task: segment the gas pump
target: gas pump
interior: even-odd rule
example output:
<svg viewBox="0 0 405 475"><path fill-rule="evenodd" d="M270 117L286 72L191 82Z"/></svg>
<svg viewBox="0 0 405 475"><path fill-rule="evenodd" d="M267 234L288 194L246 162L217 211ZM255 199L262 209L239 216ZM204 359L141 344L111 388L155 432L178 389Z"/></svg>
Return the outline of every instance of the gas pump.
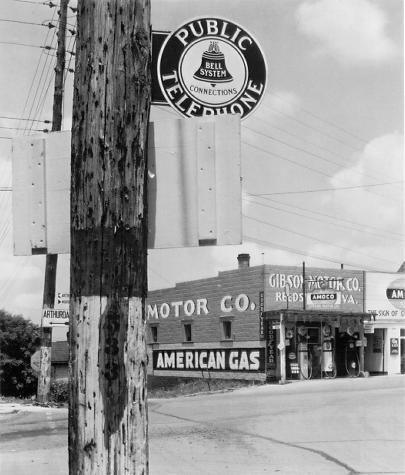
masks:
<svg viewBox="0 0 405 475"><path fill-rule="evenodd" d="M287 377L290 379L298 379L300 375L299 365L298 361L297 350L297 345L295 331L295 326L286 326L285 331L286 357L286 363Z"/></svg>
<svg viewBox="0 0 405 475"><path fill-rule="evenodd" d="M329 324L325 324L322 328L322 340L323 338L322 347L322 369L324 377L329 378L335 378L337 373L336 369L336 365L334 359L334 338L332 334L332 329Z"/></svg>
<svg viewBox="0 0 405 475"><path fill-rule="evenodd" d="M347 330L348 336L346 337L345 356L345 368L348 376L353 377L358 377L360 373L360 360L359 356L357 343L359 340L359 333L352 333L349 329Z"/></svg>
<svg viewBox="0 0 405 475"><path fill-rule="evenodd" d="M308 354L308 341L307 343L308 332L307 328L302 325L297 328L298 346L298 362L300 370L301 379L310 379L312 376L312 368L311 361Z"/></svg>

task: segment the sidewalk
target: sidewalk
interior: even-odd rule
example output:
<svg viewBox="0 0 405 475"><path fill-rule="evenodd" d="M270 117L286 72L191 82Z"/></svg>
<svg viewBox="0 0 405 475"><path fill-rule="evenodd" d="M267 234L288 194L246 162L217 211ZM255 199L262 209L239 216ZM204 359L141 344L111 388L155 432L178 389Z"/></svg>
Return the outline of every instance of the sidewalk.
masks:
<svg viewBox="0 0 405 475"><path fill-rule="evenodd" d="M40 405L33 401L27 401L19 402L18 400L14 401L8 401L0 399L0 416L8 414L15 414L23 411L26 412L40 412L46 410L54 410L63 408L65 406L60 406L56 404L44 405Z"/></svg>

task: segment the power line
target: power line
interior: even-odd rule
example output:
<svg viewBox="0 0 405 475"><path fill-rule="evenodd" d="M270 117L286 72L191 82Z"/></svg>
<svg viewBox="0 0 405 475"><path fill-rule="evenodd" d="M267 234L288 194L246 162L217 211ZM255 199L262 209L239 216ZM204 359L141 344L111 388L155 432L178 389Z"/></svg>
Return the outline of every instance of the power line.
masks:
<svg viewBox="0 0 405 475"><path fill-rule="evenodd" d="M56 28L54 27L56 26L51 23L50 22L46 24L42 23L29 22L25 21L9 19L6 19L0 18L0 22L7 22L21 24L30 25L47 27L51 29L52 28Z"/></svg>
<svg viewBox="0 0 405 475"><path fill-rule="evenodd" d="M325 244L353 253L364 255L370 258L370 254L364 253L360 251L354 251L350 248L327 242L313 236L302 233L280 226L255 218L245 215L242 216L246 218L268 226L270 226L302 237ZM373 257L375 259L381 260L387 262L394 263L391 261L383 258Z"/></svg>
<svg viewBox="0 0 405 475"><path fill-rule="evenodd" d="M40 122L48 124L52 123L51 122L50 120L35 120L28 118L15 117L5 116L0 116L0 119L16 120L21 121L29 121Z"/></svg>
<svg viewBox="0 0 405 475"><path fill-rule="evenodd" d="M50 58L46 57L43 64L40 76L38 80L38 83L33 100L32 101L30 110L28 114L29 117L35 118L37 112L40 105L39 105L41 101L43 96L42 96L48 76L52 67L52 62ZM34 107L36 99L40 88L40 84L42 86L39 98L36 107L34 114L33 112ZM56 36L56 32L54 31L51 43L52 44ZM42 79L46 68L48 68L44 79ZM32 128L33 122L31 122L31 126L26 127L28 128ZM48 87L49 89L49 84ZM45 101L45 96L44 99Z"/></svg>
<svg viewBox="0 0 405 475"><path fill-rule="evenodd" d="M24 130L23 128L19 127L12 127L0 126L0 129L17 130ZM31 129L32 131L48 133L50 131L47 129Z"/></svg>
<svg viewBox="0 0 405 475"><path fill-rule="evenodd" d="M364 143L367 143L367 141L352 132L333 122L326 119L315 114L309 110L301 106L298 106L300 110L320 121L325 123L350 136L355 139ZM282 102L287 103L281 96L273 92L274 93L269 93L272 95L280 99Z"/></svg>
<svg viewBox="0 0 405 475"><path fill-rule="evenodd" d="M319 218L314 217L310 216L306 216L300 213L295 211L285 210L281 208L267 204L254 201L244 198L244 201L257 205L285 213L291 214L301 217L299 218L309 219L323 223L325 225L330 225L335 226L340 228L344 228L360 233L364 233L387 239L387 236L369 231L363 228L367 225L363 225L356 223L351 223L359 227L362 229L357 229L352 226L345 225L337 223L335 221L343 221L333 216L327 215L327 216L335 222L331 222L327 222ZM390 236L390 239L396 240L402 242L403 239ZM304 208L297 208L298 209L304 210ZM310 212L310 210L305 210Z"/></svg>
<svg viewBox="0 0 405 475"><path fill-rule="evenodd" d="M388 182L362 185L354 186L342 187L330 188L326 188L310 190L295 191L277 192L269 193L251 194L252 196L256 196L260 197L263 196L282 195L295 194L312 193L330 191L336 191L354 189L359 189L371 187L382 186L396 184L402 184L405 182L402 180L400 181Z"/></svg>
<svg viewBox="0 0 405 475"><path fill-rule="evenodd" d="M246 126L243 126L247 129L257 134L286 146L298 151L303 152L314 157L322 160L332 164L341 168L342 164L338 163L331 160L325 158L320 155L310 152L302 148L294 146L284 141L277 138L251 128Z"/></svg>
<svg viewBox="0 0 405 475"><path fill-rule="evenodd" d="M42 5L48 6L51 8L52 8L59 5L55 4L51 3L53 2L39 2L27 0L12 0L12 1L20 3L26 3L33 4L39 6L44 6Z"/></svg>
<svg viewBox="0 0 405 475"><path fill-rule="evenodd" d="M269 155L273 156L280 159L291 163L302 168L306 169L319 174L326 177L330 178L334 178L331 174L325 173L317 169L308 166L294 160L290 159L286 157L269 151L265 149L249 143L250 142L242 141L243 144L250 146L250 147Z"/></svg>
<svg viewBox="0 0 405 475"><path fill-rule="evenodd" d="M0 44L5 45L13 45L27 47L38 48L48 50L53 50L56 49L50 46L45 46L26 44L27 43L10 42L0 41Z"/></svg>
<svg viewBox="0 0 405 475"><path fill-rule="evenodd" d="M37 107L35 113L36 116L38 116L42 115L49 89L51 86L53 79L54 79L52 74L51 74L46 88L43 93L41 106L39 102L37 105Z"/></svg>
<svg viewBox="0 0 405 475"><path fill-rule="evenodd" d="M373 229L380 232L385 232L384 230L378 227L370 225L369 223L365 224L348 220L343 218L340 218L335 215L330 215L326 213L321 212L294 205L287 204L270 198L264 197L259 197L262 199L273 202L277 204L281 204L281 205L308 212L318 215L327 217L336 220L348 223L349 224L356 225ZM394 232L390 230L387 234L394 234L402 238L403 238L403 234Z"/></svg>
<svg viewBox="0 0 405 475"><path fill-rule="evenodd" d="M288 158L284 156L279 155L257 146L244 141L241 142L257 150L276 157L277 158L284 160L302 168L306 169L324 176L329 178L333 178L333 175L326 173L314 168L296 161ZM396 201L395 200L387 196L381 195L377 194L379 193L373 193L376 195L392 201Z"/></svg>
<svg viewBox="0 0 405 475"><path fill-rule="evenodd" d="M321 160L332 164L340 168L342 167L342 164L333 161L323 157L322 156L309 151L299 147L292 145L287 142L281 140L264 133L255 130L249 127L244 126L246 127L245 128L257 134L286 146L293 149L294 150L302 152ZM364 176L364 173L354 170L353 172L361 176Z"/></svg>
<svg viewBox="0 0 405 475"><path fill-rule="evenodd" d="M26 98L21 116L25 116L25 112L27 108L28 104L34 85L41 63L41 59L45 57L45 60L41 74L41 78L43 73L44 68L48 60L44 55L44 51L42 51L37 63L33 78L32 78L28 94ZM35 101L36 95L38 91L40 80L42 79L39 79L32 105L29 114L28 112L28 117L30 117L34 101ZM47 31L44 43L48 43L48 39L51 30L47 30ZM56 15L56 10L53 11L52 22ZM51 42L52 43L55 37L55 31L53 31L53 36Z"/></svg>
<svg viewBox="0 0 405 475"><path fill-rule="evenodd" d="M262 106L266 108L271 111L286 117L303 126L312 130L314 130L331 139L343 145L356 151L360 151L361 149L352 146L343 141L338 138L319 129L310 125L305 122L298 119L291 115L276 109L276 108L271 107L264 105Z"/></svg>
<svg viewBox="0 0 405 475"><path fill-rule="evenodd" d="M259 119L263 122L267 122L271 128L278 130L287 135L295 138L310 145L326 152L340 159L341 159L342 163L330 162L339 166L348 166L352 165L352 162L348 161L339 154L333 151L328 148L321 145L308 140L296 134L291 133L291 132L276 125L271 122L267 119ZM377 177L371 174L362 172L355 172L362 175L373 179L377 179L381 178L381 171L370 170L374 173L379 176Z"/></svg>
<svg viewBox="0 0 405 475"><path fill-rule="evenodd" d="M148 270L153 272L155 274L160 278L166 282L170 285L173 286L173 282L170 281L163 276L153 268L152 268L149 263L148 268Z"/></svg>
<svg viewBox="0 0 405 475"><path fill-rule="evenodd" d="M270 245L278 249L286 250L295 254L314 258L322 260L328 262L332 262L338 264L342 264L342 260L333 259L322 255L306 252L280 244L246 235L243 236L247 239L262 245ZM380 269L369 267L361 264L357 264L346 262L344 264L354 268L371 271L379 271Z"/></svg>

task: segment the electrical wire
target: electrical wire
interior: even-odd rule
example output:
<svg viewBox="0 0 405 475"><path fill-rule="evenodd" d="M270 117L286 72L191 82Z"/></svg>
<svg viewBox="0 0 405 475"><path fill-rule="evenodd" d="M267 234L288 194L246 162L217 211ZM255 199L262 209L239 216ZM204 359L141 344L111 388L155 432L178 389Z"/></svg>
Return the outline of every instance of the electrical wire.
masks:
<svg viewBox="0 0 405 475"><path fill-rule="evenodd" d="M51 8L59 5L54 4L51 2L38 2L27 0L12 0L12 1L20 3L26 3L33 4L39 6L48 6Z"/></svg>
<svg viewBox="0 0 405 475"><path fill-rule="evenodd" d="M387 259L371 256L367 253L359 251L354 251L353 249L343 246L341 246L327 242L316 237L295 231L275 224L270 223L266 221L251 217L243 214L242 216L247 219L249 219L264 225L272 227L295 235L309 239L312 241L317 241L317 242L341 249L348 252L356 254L363 255L369 258L371 257L378 260L388 262L392 264L396 264L392 261Z"/></svg>
<svg viewBox="0 0 405 475"><path fill-rule="evenodd" d="M41 72L38 82L34 97L32 101L30 110L29 111L28 116L34 119L37 115L36 114L40 107L41 101L46 100L43 94L46 86L47 78L48 78L52 68L52 63L49 58L45 58ZM35 111L33 111L40 87L41 84L42 86L36 106ZM56 37L55 30L52 38L51 43L52 44ZM32 122L31 125L26 127L28 131L33 125ZM45 73L45 79L43 77Z"/></svg>
<svg viewBox="0 0 405 475"><path fill-rule="evenodd" d="M157 275L159 278L163 280L171 286L173 286L173 282L171 281L170 281L163 276L148 264L148 271L150 271Z"/></svg>
<svg viewBox="0 0 405 475"><path fill-rule="evenodd" d="M261 119L260 121L261 123L265 122L273 129L278 130L287 135L295 138L307 144L317 148L326 152L341 160L338 162L328 160L333 164L340 167L343 166L351 166L353 165L352 161L349 161L342 157L342 155L335 152L326 147L320 145L306 139L296 134L291 133L291 132L276 125L267 119ZM378 180L381 179L381 171L372 170L370 171L374 174L358 171L356 169L355 173L370 178ZM317 155L318 158L328 161L325 157L321 157ZM250 128L246 126L242 126L248 129ZM255 132L259 133L255 128L254 130ZM266 136L263 132L262 134Z"/></svg>
<svg viewBox="0 0 405 475"><path fill-rule="evenodd" d="M367 141L352 132L333 122L326 119L315 114L311 111L301 106L298 106L299 109L303 111L303 112L320 121L327 124L327 125L331 126L355 139L364 143L367 143ZM287 101L283 100L282 96L281 96L276 93L270 91L270 95L272 95L287 104Z"/></svg>
<svg viewBox="0 0 405 475"><path fill-rule="evenodd" d="M321 171L317 169L301 163L279 154L274 153L245 141L242 141L242 144L248 145L248 146L264 153L275 157L293 164L300 167L311 171L326 177L329 178L333 178L334 176L330 174ZM365 191L384 198L394 202L398 201L393 198L388 196L373 192L365 188Z"/></svg>
<svg viewBox="0 0 405 475"><path fill-rule="evenodd" d="M4 116L0 116L0 119L16 120L21 121L28 121L41 122L48 124L52 123L51 122L50 120L35 120L27 118L16 117Z"/></svg>
<svg viewBox="0 0 405 475"><path fill-rule="evenodd" d="M37 48L48 50L53 50L56 49L50 46L44 46L28 44L25 43L11 42L0 41L0 44L5 45L13 45L26 47Z"/></svg>
<svg viewBox="0 0 405 475"><path fill-rule="evenodd" d="M0 126L0 129L17 130L24 130L23 128L19 127L12 127ZM37 132L42 132L47 133L50 131L47 129L30 129Z"/></svg>
<svg viewBox="0 0 405 475"><path fill-rule="evenodd" d="M329 215L329 214L302 207L296 205L292 205L288 204L266 197L259 197L262 199L276 203L285 206L303 211L309 212L314 214L327 217L336 220L350 224L360 226L363 228L365 227L373 229L380 232L386 232L382 228L363 223L351 221L343 218L340 218L335 215ZM390 235L394 234L398 236L403 240L403 234L394 232L390 230L390 231L386 233Z"/></svg>
<svg viewBox="0 0 405 475"><path fill-rule="evenodd" d="M358 269L377 272L382 271L381 269L375 267L365 266L364 265L346 261L342 264L342 260L335 259L322 255L311 252L302 251L302 250L266 240L258 238L245 234L244 233L243 237L252 242L262 245L267 246L271 246L277 249L285 250L294 254L301 255L307 257L311 257L322 261L329 262L341 265L341 264Z"/></svg>
<svg viewBox="0 0 405 475"><path fill-rule="evenodd" d="M32 78L28 94L26 98L21 116L24 117L27 109L28 104L39 70L41 63L41 61L44 56L44 51L42 51L37 63L33 78ZM44 43L48 43L48 39L51 30L48 30L45 38ZM56 15L56 10L54 10L52 19L53 21ZM51 45L55 36L55 30L53 33L53 37L51 41ZM35 93L35 97L39 87L37 84L37 89ZM31 115L31 111L30 113L28 113L28 117L32 116ZM42 78L43 71L42 69L41 76ZM38 84L41 83L39 79ZM36 101L34 97L33 102ZM32 107L31 105L31 110L32 110L33 105Z"/></svg>
<svg viewBox="0 0 405 475"><path fill-rule="evenodd" d="M30 25L39 26L45 26L49 28L55 28L55 26L54 25L50 26L52 24L46 24L31 22L23 21L19 20L7 19L0 18L0 22L9 22L13 23Z"/></svg>
<svg viewBox="0 0 405 475"><path fill-rule="evenodd" d="M342 164L333 161L325 158L320 155L311 152L302 148L294 146L284 141L272 136L259 131L255 130L250 127L246 126L242 126L246 129L251 131L256 134L264 137L276 142L293 149L297 151L305 153L316 158L334 165L340 167L338 168L342 167Z"/></svg>
<svg viewBox="0 0 405 475"><path fill-rule="evenodd" d="M308 124L307 123L296 118L290 114L288 114L273 107L270 108L270 107L264 104L263 103L263 107L273 112L275 112L280 115L284 116L306 128L317 131L319 133L345 146L346 147L356 151L361 151L361 149L359 148L354 147L350 145L336 137L321 130Z"/></svg>
<svg viewBox="0 0 405 475"><path fill-rule="evenodd" d="M246 129L250 130L259 135L282 144L283 145L293 149L294 150L305 153L318 159L325 161L334 165L340 168L342 167L342 164L333 161L325 158L317 154L315 154L302 148L294 146L276 138L264 133L256 131L250 128L245 126ZM369 192L382 197L393 200L393 198L387 197L378 193L373 192L369 191ZM355 170L353 172L361 176L365 175L364 174Z"/></svg>
<svg viewBox="0 0 405 475"><path fill-rule="evenodd" d="M331 219L333 219L333 222L325 222L325 220L318 218L309 216L305 216L298 212L286 210L273 206L263 203L253 201L249 199L244 198L243 200L250 203L285 213L292 214L301 218L308 219L320 222L328 225L335 226L339 228L343 228L360 233L370 234L381 238L387 239L387 236L380 234L375 233L371 231L364 230L364 225L353 223L360 227L360 229L357 229L352 226L336 223L336 221L340 221L339 219L331 216ZM395 240L402 242L404 240L401 238L397 238L390 235L390 239Z"/></svg>
<svg viewBox="0 0 405 475"><path fill-rule="evenodd" d="M268 151L268 150L258 146L242 140L242 144L244 144L250 147L266 154L266 155L270 155L282 160L293 164L300 167L311 171L321 175L325 177L332 178L333 178L333 175L323 172L319 170L303 164L287 157Z"/></svg>
<svg viewBox="0 0 405 475"><path fill-rule="evenodd" d="M48 93L54 80L54 76L53 71L50 72L52 73L50 76L46 89L45 89L42 101L42 103L39 109L38 110L37 115L40 116L42 115L45 105L46 99L48 96L49 98Z"/></svg>
<svg viewBox="0 0 405 475"><path fill-rule="evenodd" d="M399 181L380 183L361 185L344 187L328 188L315 189L311 190L291 191L282 192L264 193L258 193L250 194L253 196L262 197L267 196L296 194L313 193L331 191L351 190L354 189L361 189L370 187L383 186L395 184L404 184L405 182L402 180Z"/></svg>

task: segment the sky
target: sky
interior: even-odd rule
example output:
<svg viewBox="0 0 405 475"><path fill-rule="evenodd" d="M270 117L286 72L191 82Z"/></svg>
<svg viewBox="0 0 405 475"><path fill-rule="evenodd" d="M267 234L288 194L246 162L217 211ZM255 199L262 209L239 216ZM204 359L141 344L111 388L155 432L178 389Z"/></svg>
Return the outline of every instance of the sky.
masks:
<svg viewBox="0 0 405 475"><path fill-rule="evenodd" d="M152 30L172 31L189 19L208 15L221 17L241 25L253 35L261 47L267 62L268 83L262 103L241 125L242 170L243 245L235 246L150 250L148 257L148 284L150 290L172 286L179 282L216 275L220 271L236 268L238 253L250 253L252 265L270 264L326 267L388 272L396 272L404 259L403 72L403 29L404 17L402 0L217 0L172 0L152 1ZM11 141L7 138L37 131L49 126L42 122L52 117L53 71L54 51L37 47L55 44L54 30L44 26L52 20L55 10L42 2L23 2L19 0L1 0L0 5L0 91L0 307L40 323L45 256L21 257L13 256L13 235L11 209ZM69 292L69 255L59 255L57 292ZM63 129L68 130L71 126L73 73L67 71ZM168 106L152 106L151 121L172 120L180 117ZM66 49L74 51L74 38L69 31ZM69 28L73 30L75 19L73 10L69 10ZM68 54L69 68L74 69L74 58Z"/></svg>

